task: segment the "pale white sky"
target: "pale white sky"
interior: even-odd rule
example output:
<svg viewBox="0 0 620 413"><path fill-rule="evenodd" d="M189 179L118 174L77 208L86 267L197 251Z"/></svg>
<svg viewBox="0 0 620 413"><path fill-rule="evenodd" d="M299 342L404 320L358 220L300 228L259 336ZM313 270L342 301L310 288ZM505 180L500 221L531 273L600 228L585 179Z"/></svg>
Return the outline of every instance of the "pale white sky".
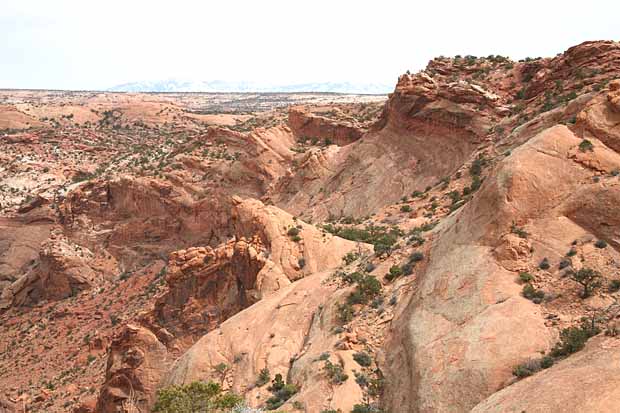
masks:
<svg viewBox="0 0 620 413"><path fill-rule="evenodd" d="M562 1L529 0L511 1L413 1L361 1L317 0L304 1L248 0L203 1L111 0L99 1L77 0L0 0L0 88L102 89L126 82L180 77L194 79L291 83L317 81L338 81L395 83L397 76L408 69L414 71L423 68L431 57L440 55L471 54L476 55L503 54L517 59L529 56L551 56L585 40L602 39L620 40L620 0Z"/></svg>

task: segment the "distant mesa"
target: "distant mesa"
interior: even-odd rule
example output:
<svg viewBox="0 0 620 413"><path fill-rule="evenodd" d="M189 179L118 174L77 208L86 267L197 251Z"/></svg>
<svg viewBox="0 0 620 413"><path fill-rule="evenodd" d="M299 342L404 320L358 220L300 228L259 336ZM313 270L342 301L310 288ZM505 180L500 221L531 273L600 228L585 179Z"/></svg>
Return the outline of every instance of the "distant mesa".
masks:
<svg viewBox="0 0 620 413"><path fill-rule="evenodd" d="M385 94L393 92L393 85L378 83L327 82L304 83L294 84L273 84L238 81L194 81L172 79L157 81L141 81L122 84L109 88L108 91L115 92L210 92L233 93L287 93L306 92L329 93L360 94Z"/></svg>

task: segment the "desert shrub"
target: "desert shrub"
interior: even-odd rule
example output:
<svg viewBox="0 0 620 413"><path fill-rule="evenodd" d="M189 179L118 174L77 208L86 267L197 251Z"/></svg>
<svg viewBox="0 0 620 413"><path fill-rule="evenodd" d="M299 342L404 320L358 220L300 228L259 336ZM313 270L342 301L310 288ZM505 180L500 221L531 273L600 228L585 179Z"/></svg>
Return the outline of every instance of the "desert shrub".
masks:
<svg viewBox="0 0 620 413"><path fill-rule="evenodd" d="M291 227L287 232L287 235L291 237L299 235L300 231L299 228L295 227Z"/></svg>
<svg viewBox="0 0 620 413"><path fill-rule="evenodd" d="M564 259L560 261L559 265L559 269L561 270L570 266L571 266L571 261L568 259Z"/></svg>
<svg viewBox="0 0 620 413"><path fill-rule="evenodd" d="M449 192L448 195L450 198L453 205L459 202L461 198L461 197L459 192L454 190L454 191Z"/></svg>
<svg viewBox="0 0 620 413"><path fill-rule="evenodd" d="M550 268L550 264L548 260L549 259L545 257L540 263L539 266L540 269L545 270L549 269Z"/></svg>
<svg viewBox="0 0 620 413"><path fill-rule="evenodd" d="M380 293L382 288L381 284L373 275L363 274L357 282L357 287L355 291L349 296L348 302L352 304L365 304Z"/></svg>
<svg viewBox="0 0 620 413"><path fill-rule="evenodd" d="M359 254L357 253L352 252L348 252L343 258L345 265L349 265L350 264L359 258Z"/></svg>
<svg viewBox="0 0 620 413"><path fill-rule="evenodd" d="M483 155L479 155L472 163L469 170L471 176L478 176L481 174L482 170L483 167L486 166L487 162Z"/></svg>
<svg viewBox="0 0 620 413"><path fill-rule="evenodd" d="M620 290L620 279L613 279L615 280L611 280L609 284L609 291L612 292L616 292Z"/></svg>
<svg viewBox="0 0 620 413"><path fill-rule="evenodd" d="M540 359L540 366L542 369L546 369L552 367L555 362L554 358L550 356L545 356Z"/></svg>
<svg viewBox="0 0 620 413"><path fill-rule="evenodd" d="M402 267L402 272L403 274L408 276L412 274L415 263L407 262Z"/></svg>
<svg viewBox="0 0 620 413"><path fill-rule="evenodd" d="M324 370L331 384L338 385L342 384L348 379L348 375L344 372L343 368L340 364L336 364L332 363L328 360L326 360L323 370Z"/></svg>
<svg viewBox="0 0 620 413"><path fill-rule="evenodd" d="M276 374L273 381L271 386L267 389L272 392L273 396L266 400L266 408L269 410L275 410L281 406L289 399L300 390L293 384L285 384L281 374Z"/></svg>
<svg viewBox="0 0 620 413"><path fill-rule="evenodd" d="M551 351L551 356L556 357L562 357L567 356L583 349L587 340L599 332L595 326L582 325L581 327L571 327L563 329L560 333L560 341L555 345Z"/></svg>
<svg viewBox="0 0 620 413"><path fill-rule="evenodd" d="M529 234L523 229L519 227L518 227L514 222L511 227L511 232L522 238L526 239L527 238Z"/></svg>
<svg viewBox="0 0 620 413"><path fill-rule="evenodd" d="M541 365L540 360L530 359L523 363L516 366L513 370L513 375L519 378L522 378L530 376L540 370L541 370Z"/></svg>
<svg viewBox="0 0 620 413"><path fill-rule="evenodd" d="M373 245L377 256L389 255L397 241L399 236L403 235L402 231L396 227L390 227L374 225L369 225L362 229L360 228L335 226L331 224L326 224L321 228L332 234L350 240L368 243Z"/></svg>
<svg viewBox="0 0 620 413"><path fill-rule="evenodd" d="M302 238L298 235L295 235L291 237L291 240L295 242L300 242Z"/></svg>
<svg viewBox="0 0 620 413"><path fill-rule="evenodd" d="M371 307L373 308L380 309L383 304L384 300L382 296L378 295L380 296L375 297L370 304Z"/></svg>
<svg viewBox="0 0 620 413"><path fill-rule="evenodd" d="M329 359L330 355L330 353L328 352L323 352L318 358L319 360L324 361Z"/></svg>
<svg viewBox="0 0 620 413"><path fill-rule="evenodd" d="M356 383L362 388L366 388L369 384L369 380L367 376L365 374L355 371L354 370L355 379Z"/></svg>
<svg viewBox="0 0 620 413"><path fill-rule="evenodd" d="M412 208L408 205L403 205L400 207L400 211L406 213L408 213L412 211Z"/></svg>
<svg viewBox="0 0 620 413"><path fill-rule="evenodd" d="M424 244L425 240L421 235L419 230L414 230L416 231L412 231L408 234L409 236L408 243L409 243L414 246L420 246Z"/></svg>
<svg viewBox="0 0 620 413"><path fill-rule="evenodd" d="M354 404L353 409L352 408L351 413L381 413L381 410L378 408L369 404Z"/></svg>
<svg viewBox="0 0 620 413"><path fill-rule="evenodd" d="M403 271L400 266L399 266L393 265L395 266L390 267L388 274L386 274L386 279L390 280L391 281L400 276L403 275Z"/></svg>
<svg viewBox="0 0 620 413"><path fill-rule="evenodd" d="M371 357L368 353L364 352L358 352L354 353L353 358L358 364L364 367L368 367L370 366L372 362L372 358Z"/></svg>
<svg viewBox="0 0 620 413"><path fill-rule="evenodd" d="M566 256L569 257L575 256L577 254L577 250L573 248L572 248L567 252Z"/></svg>
<svg viewBox="0 0 620 413"><path fill-rule="evenodd" d="M215 371L221 374L225 373L228 369L228 365L225 363L218 363L214 368Z"/></svg>
<svg viewBox="0 0 620 413"><path fill-rule="evenodd" d="M579 145L579 150L582 152L593 151L593 146L592 142L587 139L583 139Z"/></svg>
<svg viewBox="0 0 620 413"><path fill-rule="evenodd" d="M608 244L607 243L605 240L600 239L595 242L595 246L600 249L602 249L606 248Z"/></svg>
<svg viewBox="0 0 620 413"><path fill-rule="evenodd" d="M519 278L521 282L525 283L529 283L534 280L534 276L527 272L522 272L519 274Z"/></svg>
<svg viewBox="0 0 620 413"><path fill-rule="evenodd" d="M266 367L262 369L261 370L257 379L256 384L259 388L260 387L268 383L270 379L270 374L269 369Z"/></svg>
<svg viewBox="0 0 620 413"><path fill-rule="evenodd" d="M424 254L421 252L417 251L412 253L409 257L407 261L402 267L402 271L404 275L411 275L416 264L424 259Z"/></svg>
<svg viewBox="0 0 620 413"><path fill-rule="evenodd" d="M242 401L240 397L233 393L223 393L220 385L216 383L212 382L205 383L201 382L195 382L182 386L173 385L157 391L157 399L152 412L167 413L197 413L222 412L226 409L230 409Z"/></svg>
<svg viewBox="0 0 620 413"><path fill-rule="evenodd" d="M571 271L569 275L571 279L575 281L583 286L582 298L586 298L590 296L593 289L600 286L600 280L601 276L600 273L590 268L583 268L576 271Z"/></svg>
<svg viewBox="0 0 620 413"><path fill-rule="evenodd" d="M528 299L537 304L541 302L545 295L544 291L540 289L536 289L531 283L527 283L523 288L522 293L523 296Z"/></svg>
<svg viewBox="0 0 620 413"><path fill-rule="evenodd" d="M298 265L300 269L303 269L305 266L306 262L305 258L299 258L298 261Z"/></svg>
<svg viewBox="0 0 620 413"><path fill-rule="evenodd" d="M337 307L337 314L338 318L341 323L346 323L350 322L353 318L355 314L354 310L351 304L347 303L343 303L345 304L339 304Z"/></svg>
<svg viewBox="0 0 620 413"><path fill-rule="evenodd" d="M336 274L347 284L352 284L356 283L363 277L362 273L356 271L351 273L348 273L341 271Z"/></svg>

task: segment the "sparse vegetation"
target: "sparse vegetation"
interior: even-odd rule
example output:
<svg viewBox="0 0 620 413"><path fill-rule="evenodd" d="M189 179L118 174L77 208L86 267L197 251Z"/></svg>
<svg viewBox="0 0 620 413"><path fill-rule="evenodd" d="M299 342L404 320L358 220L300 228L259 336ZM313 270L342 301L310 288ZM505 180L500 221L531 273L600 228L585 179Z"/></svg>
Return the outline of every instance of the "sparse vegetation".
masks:
<svg viewBox="0 0 620 413"><path fill-rule="evenodd" d="M595 247L601 249L602 249L606 248L608 244L607 243L605 240L600 239L595 242Z"/></svg>
<svg viewBox="0 0 620 413"><path fill-rule="evenodd" d="M201 382L194 382L184 386L178 386L174 385L158 391L156 403L153 408L153 412L158 413L210 413L223 412L227 409L231 409L243 400L233 393L223 392L219 384L212 382L205 383Z"/></svg>
<svg viewBox="0 0 620 413"><path fill-rule="evenodd" d="M592 142L587 139L583 139L579 145L579 149L582 153L583 152L593 151L594 149Z"/></svg>
<svg viewBox="0 0 620 413"><path fill-rule="evenodd" d="M270 374L269 369L266 367L262 369L261 370L257 379L256 384L259 388L260 387L268 383L270 379Z"/></svg>
<svg viewBox="0 0 620 413"><path fill-rule="evenodd" d="M373 244L376 256L390 255L391 252L399 237L403 235L402 231L395 227L390 228L385 226L369 225L362 229L354 227L335 226L331 224L324 224L323 229L330 233L345 239Z"/></svg>
<svg viewBox="0 0 620 413"><path fill-rule="evenodd" d="M595 324L594 319L590 320L583 320L581 326L577 327L571 327L563 329L560 333L560 340L551 351L551 356L558 358L567 356L583 349L587 340L600 332L600 329Z"/></svg>
<svg viewBox="0 0 620 413"><path fill-rule="evenodd" d="M276 374L276 375L269 389L273 395L266 402L266 408L269 410L275 410L281 406L295 394L297 393L299 389L296 385L292 384L286 384L283 380L282 374Z"/></svg>
<svg viewBox="0 0 620 413"><path fill-rule="evenodd" d="M613 293L614 292L616 292L620 290L620 279L614 279L610 281L609 286L609 291Z"/></svg>
<svg viewBox="0 0 620 413"><path fill-rule="evenodd" d="M353 354L353 359L361 366L365 367L369 367L370 366L372 362L372 358L371 357L368 353L364 352L357 352Z"/></svg>
<svg viewBox="0 0 620 413"><path fill-rule="evenodd" d="M357 281L357 285L355 290L348 296L347 301L350 304L366 304L380 293L382 288L381 284L374 276L367 274L362 274Z"/></svg>
<svg viewBox="0 0 620 413"><path fill-rule="evenodd" d="M545 295L544 291L540 289L536 289L531 283L526 283L528 284L525 284L522 291L522 295L526 298L537 304L541 303L545 296Z"/></svg>
<svg viewBox="0 0 620 413"><path fill-rule="evenodd" d="M348 375L344 371L342 365L332 363L328 360L326 360L323 368L331 384L338 385L342 384L348 379Z"/></svg>
<svg viewBox="0 0 620 413"><path fill-rule="evenodd" d="M359 253L355 252L348 252L343 258L345 265L348 265L352 263L358 259L360 255Z"/></svg>
<svg viewBox="0 0 620 413"><path fill-rule="evenodd" d="M534 279L533 275L527 272L522 272L519 274L519 278L521 282L526 283L531 283Z"/></svg>
<svg viewBox="0 0 620 413"><path fill-rule="evenodd" d="M388 274L386 274L386 279L390 281L391 281L400 276L404 273L400 266L394 266L390 267Z"/></svg>
<svg viewBox="0 0 620 413"><path fill-rule="evenodd" d="M569 272L569 275L572 280L578 283L583 287L583 291L581 295L582 298L586 298L590 296L593 289L599 286L601 282L600 280L601 276L599 272L594 270L590 268L582 268L578 270Z"/></svg>
<svg viewBox="0 0 620 413"><path fill-rule="evenodd" d="M513 223L511 228L511 232L522 238L526 239L527 238L529 234L522 228L518 227L515 223Z"/></svg>

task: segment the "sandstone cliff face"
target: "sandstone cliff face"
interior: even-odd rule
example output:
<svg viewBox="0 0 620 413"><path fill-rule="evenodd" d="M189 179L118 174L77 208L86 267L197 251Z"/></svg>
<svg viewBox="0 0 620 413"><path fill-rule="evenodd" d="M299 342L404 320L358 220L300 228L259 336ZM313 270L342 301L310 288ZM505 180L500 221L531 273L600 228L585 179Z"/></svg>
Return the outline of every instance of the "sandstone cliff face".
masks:
<svg viewBox="0 0 620 413"><path fill-rule="evenodd" d="M582 184L590 172L570 156L580 141L567 127L557 126L538 135L520 148L498 165L473 201L438 227L438 242L433 245L431 261L407 309L395 324L390 349L397 348L401 351L386 351L387 366L392 381L388 387L387 404L391 410L404 407L405 411L427 412L471 409L487 397L511 383L513 366L550 349L555 333L547 328L542 308L520 296L521 286L514 281L518 271L533 271L543 257L558 261L574 239L589 235L601 239L610 233L594 223L598 220L584 218L605 215L606 202L589 203L585 200L599 193L598 188ZM524 225L531 234L526 241L510 234L512 225ZM403 362L410 368L411 375L399 374ZM619 230L612 220L604 220L612 231ZM617 193L615 185L605 190L613 195ZM583 214L575 212L586 205L592 209L584 208ZM596 152L603 153L609 149L599 148Z"/></svg>
<svg viewBox="0 0 620 413"><path fill-rule="evenodd" d="M331 216L364 216L417 190L422 190L457 170L472 154L476 146L484 140L488 129L501 111L496 103L499 97L477 85L466 82L437 81L423 72L415 75L403 75L386 105L381 119L359 140L338 150L327 150L307 154L292 175L284 177L277 187L279 193L271 195L274 203L307 219L325 219Z"/></svg>
<svg viewBox="0 0 620 413"><path fill-rule="evenodd" d="M231 241L215 249L208 247L194 247L186 250L176 251L170 255L166 280L169 289L167 293L156 302L153 316L170 334L179 339L188 337L191 344L207 332L215 328L220 322L257 301L259 297L257 286L257 276L266 263L266 252L258 240L248 241L243 239L237 242Z"/></svg>
<svg viewBox="0 0 620 413"><path fill-rule="evenodd" d="M358 140L363 134L362 126L349 121L334 121L318 114L313 114L303 107L292 107L289 109L288 122L293 133L298 140L321 139L340 146L344 146Z"/></svg>

